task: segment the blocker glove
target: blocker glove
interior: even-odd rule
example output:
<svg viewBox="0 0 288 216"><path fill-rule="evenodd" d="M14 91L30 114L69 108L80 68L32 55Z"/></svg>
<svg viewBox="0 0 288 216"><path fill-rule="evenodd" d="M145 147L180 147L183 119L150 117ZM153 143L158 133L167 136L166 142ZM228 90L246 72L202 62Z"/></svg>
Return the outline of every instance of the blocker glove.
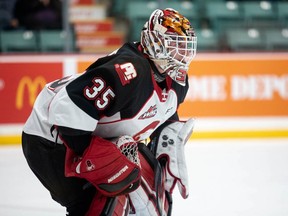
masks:
<svg viewBox="0 0 288 216"><path fill-rule="evenodd" d="M90 144L81 157L75 154L72 150L67 147L65 162L65 175L68 177L77 177L86 179L104 195L110 197L126 194L134 190L140 185L141 173L140 166L136 163L139 161L137 152L135 152L137 144L131 139L120 139L116 144L108 140L95 136L93 136Z"/></svg>

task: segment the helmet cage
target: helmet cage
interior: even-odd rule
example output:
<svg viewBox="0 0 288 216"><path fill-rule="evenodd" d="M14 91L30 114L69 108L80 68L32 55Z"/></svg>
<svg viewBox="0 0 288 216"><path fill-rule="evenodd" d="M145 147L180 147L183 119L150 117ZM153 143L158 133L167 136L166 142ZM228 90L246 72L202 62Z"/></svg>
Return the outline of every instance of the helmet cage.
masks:
<svg viewBox="0 0 288 216"><path fill-rule="evenodd" d="M196 50L197 38L194 36L188 36L170 35L164 34L164 40L167 54L167 58L171 61L179 65L184 66L188 66L196 55Z"/></svg>
<svg viewBox="0 0 288 216"><path fill-rule="evenodd" d="M197 37L195 36L187 36L173 35L162 33L158 31L151 31L147 30L142 30L141 41L145 52L150 58L153 61L169 76L180 85L185 86L185 81L186 73L191 62L196 55Z"/></svg>
<svg viewBox="0 0 288 216"><path fill-rule="evenodd" d="M141 35L141 42L144 46L144 52L149 55L152 60L163 60L167 62L175 63L179 65L186 66L190 64L196 54L197 40L197 36L186 36L174 35L162 33L158 31L151 31L147 30L142 30Z"/></svg>

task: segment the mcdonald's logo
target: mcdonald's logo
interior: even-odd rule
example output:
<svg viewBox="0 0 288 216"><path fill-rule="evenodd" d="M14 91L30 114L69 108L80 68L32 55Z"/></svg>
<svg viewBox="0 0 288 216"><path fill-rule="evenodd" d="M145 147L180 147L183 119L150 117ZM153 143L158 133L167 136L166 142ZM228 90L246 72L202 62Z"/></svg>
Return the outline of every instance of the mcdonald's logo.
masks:
<svg viewBox="0 0 288 216"><path fill-rule="evenodd" d="M25 87L26 87L28 93L29 99L29 105L32 107L36 98L38 94L38 91L36 91L40 88L41 89L45 86L46 82L46 80L41 76L39 76L34 79L28 76L24 76L20 81L17 89L16 96L16 108L19 110L23 108L24 95Z"/></svg>

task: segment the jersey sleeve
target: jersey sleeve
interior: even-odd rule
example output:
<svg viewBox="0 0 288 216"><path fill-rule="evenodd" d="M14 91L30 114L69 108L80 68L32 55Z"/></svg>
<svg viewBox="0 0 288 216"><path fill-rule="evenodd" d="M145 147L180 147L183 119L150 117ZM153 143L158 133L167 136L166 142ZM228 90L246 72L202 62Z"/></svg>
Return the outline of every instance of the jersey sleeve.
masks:
<svg viewBox="0 0 288 216"><path fill-rule="evenodd" d="M49 111L48 119L49 123L53 125L66 127L85 131L93 131L96 127L97 123L97 119L93 118L90 116L83 110L76 105L70 98L66 88L63 88L57 93L51 102L49 108L48 113Z"/></svg>

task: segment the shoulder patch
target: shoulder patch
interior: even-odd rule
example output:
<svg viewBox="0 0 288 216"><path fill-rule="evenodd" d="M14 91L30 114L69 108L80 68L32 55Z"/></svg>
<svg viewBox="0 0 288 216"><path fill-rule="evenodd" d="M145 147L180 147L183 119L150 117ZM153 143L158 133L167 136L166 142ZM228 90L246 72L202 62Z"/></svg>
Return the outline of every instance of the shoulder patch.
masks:
<svg viewBox="0 0 288 216"><path fill-rule="evenodd" d="M115 64L115 69L120 79L122 85L125 86L125 85L130 83L130 79L131 80L137 77L137 73L134 66L131 62L126 62L128 63L120 64Z"/></svg>

